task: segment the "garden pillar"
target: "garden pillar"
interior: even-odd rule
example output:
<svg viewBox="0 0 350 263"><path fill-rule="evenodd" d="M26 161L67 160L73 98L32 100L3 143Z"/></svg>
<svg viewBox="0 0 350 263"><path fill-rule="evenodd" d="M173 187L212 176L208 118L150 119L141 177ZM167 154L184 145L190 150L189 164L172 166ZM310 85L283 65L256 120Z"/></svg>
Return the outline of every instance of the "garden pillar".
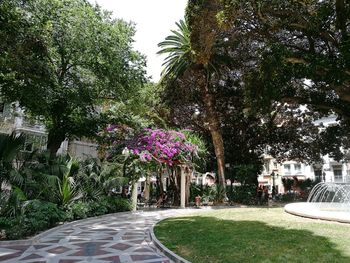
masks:
<svg viewBox="0 0 350 263"><path fill-rule="evenodd" d="M181 208L185 208L186 196L186 180L185 167L183 166L181 166L181 189L180 187L181 199L180 206Z"/></svg>
<svg viewBox="0 0 350 263"><path fill-rule="evenodd" d="M133 210L131 211L136 211L137 207L137 193L138 183L137 181L133 184L132 189L132 202Z"/></svg>
<svg viewBox="0 0 350 263"><path fill-rule="evenodd" d="M146 202L148 202L150 198L150 176L148 173L146 176L144 191L144 198Z"/></svg>

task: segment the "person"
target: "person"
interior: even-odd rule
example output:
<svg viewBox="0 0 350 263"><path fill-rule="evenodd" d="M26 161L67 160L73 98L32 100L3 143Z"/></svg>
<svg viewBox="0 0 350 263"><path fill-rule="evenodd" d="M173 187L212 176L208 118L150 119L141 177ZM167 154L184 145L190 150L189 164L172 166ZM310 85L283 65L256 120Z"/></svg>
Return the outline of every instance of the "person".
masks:
<svg viewBox="0 0 350 263"><path fill-rule="evenodd" d="M122 190L121 197L126 199L127 197L128 199L128 188L130 187L126 186L123 186Z"/></svg>
<svg viewBox="0 0 350 263"><path fill-rule="evenodd" d="M263 189L261 185L260 185L257 190L257 194L258 204L261 205L262 201Z"/></svg>
<svg viewBox="0 0 350 263"><path fill-rule="evenodd" d="M264 186L263 193L264 198L263 198L265 203L268 203L269 197L268 187L266 186Z"/></svg>

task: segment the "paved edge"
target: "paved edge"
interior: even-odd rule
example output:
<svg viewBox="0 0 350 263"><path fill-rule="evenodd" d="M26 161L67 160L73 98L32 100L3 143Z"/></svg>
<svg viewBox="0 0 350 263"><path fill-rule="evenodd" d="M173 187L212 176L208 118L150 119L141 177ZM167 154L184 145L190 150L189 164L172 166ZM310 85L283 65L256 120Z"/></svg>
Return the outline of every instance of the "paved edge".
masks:
<svg viewBox="0 0 350 263"><path fill-rule="evenodd" d="M49 229L45 230L42 232L38 234L27 239L21 240L6 240L0 241L0 248L1 246L14 245L32 245L39 241L39 239L40 239L51 233L64 227L69 226L86 221L92 220L109 216L115 216L125 214L137 214L143 212L142 210L137 210L139 211L133 211L121 212L106 214L104 215L91 217L64 223Z"/></svg>
<svg viewBox="0 0 350 263"><path fill-rule="evenodd" d="M151 227L150 232L151 239L152 241L159 250L165 255L173 261L177 263L190 263L192 262L188 261L185 259L176 254L163 245L156 237L154 233L154 228L157 224L166 219L170 218L172 217L168 217L158 221Z"/></svg>
<svg viewBox="0 0 350 263"><path fill-rule="evenodd" d="M294 207L300 204L304 204L302 203L293 203L285 205L284 210L286 212L295 216L303 217L317 220L321 220L326 221L339 223L350 224L350 219L342 218L336 216L336 214L330 212L329 215L321 214L311 210L302 211L302 210L299 211L298 207Z"/></svg>

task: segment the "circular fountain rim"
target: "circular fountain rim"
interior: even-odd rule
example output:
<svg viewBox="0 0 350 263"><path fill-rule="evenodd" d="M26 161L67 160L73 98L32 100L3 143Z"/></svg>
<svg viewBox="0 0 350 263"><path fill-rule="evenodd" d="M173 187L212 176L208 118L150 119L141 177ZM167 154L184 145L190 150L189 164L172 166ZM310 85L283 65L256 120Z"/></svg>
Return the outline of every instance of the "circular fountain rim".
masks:
<svg viewBox="0 0 350 263"><path fill-rule="evenodd" d="M350 212L338 211L323 211L319 209L320 208L315 205L315 203L303 202L299 202L301 203L292 203L285 205L284 210L288 213L298 216L305 217L313 219L319 219L323 220L339 222L344 223L349 223L350 225Z"/></svg>

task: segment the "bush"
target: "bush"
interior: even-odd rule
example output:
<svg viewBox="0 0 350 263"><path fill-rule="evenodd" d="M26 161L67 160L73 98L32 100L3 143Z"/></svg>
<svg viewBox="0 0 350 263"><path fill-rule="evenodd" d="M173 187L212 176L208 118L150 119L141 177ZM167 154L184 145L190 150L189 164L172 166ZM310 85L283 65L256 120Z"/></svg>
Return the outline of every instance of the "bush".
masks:
<svg viewBox="0 0 350 263"><path fill-rule="evenodd" d="M297 200L299 195L298 193L289 192L281 195L280 196L280 201L285 202L292 202Z"/></svg>
<svg viewBox="0 0 350 263"><path fill-rule="evenodd" d="M88 215L89 217L94 216L98 216L103 215L109 213L106 200L102 199L98 201L92 201L88 203L89 207L89 211Z"/></svg>
<svg viewBox="0 0 350 263"><path fill-rule="evenodd" d="M108 210L108 213L122 212L127 211L131 211L132 209L132 204L128 199L124 199L119 197L108 196L110 197L105 197L104 200L106 201Z"/></svg>
<svg viewBox="0 0 350 263"><path fill-rule="evenodd" d="M89 217L102 215L110 213L120 212L127 211L131 211L132 205L130 201L119 197L107 196L109 197L104 197L97 201L84 202L80 201L72 204L68 207L67 212L67 220L72 220L83 219Z"/></svg>
<svg viewBox="0 0 350 263"><path fill-rule="evenodd" d="M239 203L251 205L252 204L256 204L256 186L254 185L251 186L249 185L242 186L244 185L240 186L235 186L228 196L230 200L230 201Z"/></svg>
<svg viewBox="0 0 350 263"><path fill-rule="evenodd" d="M190 188L190 196L189 201L191 202L195 202L195 198L198 196L202 197L203 195L203 186L201 185L196 185L195 183L191 183Z"/></svg>
<svg viewBox="0 0 350 263"><path fill-rule="evenodd" d="M20 239L37 233L40 231L45 230L55 225L59 222L67 220L69 221L74 220L83 219L88 217L97 216L109 213L128 211L132 210L132 205L130 201L122 198L109 196L110 197L104 197L97 201L84 202L80 201L70 204L65 211L60 210L57 205L52 203L38 200L35 200L24 202L21 208L21 214L15 217L0 217L0 227L2 230L0 233L0 239L4 238L9 239Z"/></svg>
<svg viewBox="0 0 350 263"><path fill-rule="evenodd" d="M197 185L193 183L192 183L190 187L190 201L193 202L195 201L195 197L200 195L202 202L206 203L209 202L213 202L215 199L216 191L215 184L214 186L202 185Z"/></svg>
<svg viewBox="0 0 350 263"><path fill-rule="evenodd" d="M5 230L5 234L7 239L16 239L35 234L40 231L45 230L55 225L59 222L64 220L65 216L64 212L57 207L57 205L52 203L38 200L31 200L24 203L22 207L22 212L19 216L12 218L1 218L0 223Z"/></svg>
<svg viewBox="0 0 350 263"><path fill-rule="evenodd" d="M89 214L90 209L89 204L81 201L78 201L78 202L70 204L67 208L66 213L66 219L69 220L74 220L87 218Z"/></svg>

